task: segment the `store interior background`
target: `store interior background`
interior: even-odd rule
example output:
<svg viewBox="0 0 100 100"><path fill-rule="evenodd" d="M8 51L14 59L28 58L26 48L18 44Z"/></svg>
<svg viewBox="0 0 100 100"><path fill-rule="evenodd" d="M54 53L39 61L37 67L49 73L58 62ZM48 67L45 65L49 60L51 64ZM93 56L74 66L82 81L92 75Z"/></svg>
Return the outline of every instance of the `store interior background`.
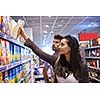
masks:
<svg viewBox="0 0 100 100"><path fill-rule="evenodd" d="M19 36L16 40L18 30L20 25L31 40L35 42L37 46L45 52L52 55L53 53L52 49L52 45L53 39L56 34L59 34L63 36L67 35L71 35L77 38L78 39L80 48L79 48L81 56L83 60L83 62L87 64L88 68L89 77L90 83L95 83L99 82L100 84L100 16L3 16L1 21L0 40L0 83L36 83L41 82L45 83L44 79L43 72L44 61L37 56L33 51L25 46L21 43L22 37ZM49 68L47 72L49 78L51 79L51 70L49 66ZM47 65L50 66L50 65L48 63Z"/></svg>
<svg viewBox="0 0 100 100"><path fill-rule="evenodd" d="M100 34L100 16L12 16L12 18L16 21L18 21L20 19L24 20L25 23L24 28L27 28L28 31L27 32L28 34L32 33L31 39L33 39L33 40L40 48L48 53L53 53L51 49L52 43L53 38L55 34L60 33L58 34L64 35L68 34L72 35L78 39L78 34L81 32L85 33L94 32L98 32L96 33Z"/></svg>

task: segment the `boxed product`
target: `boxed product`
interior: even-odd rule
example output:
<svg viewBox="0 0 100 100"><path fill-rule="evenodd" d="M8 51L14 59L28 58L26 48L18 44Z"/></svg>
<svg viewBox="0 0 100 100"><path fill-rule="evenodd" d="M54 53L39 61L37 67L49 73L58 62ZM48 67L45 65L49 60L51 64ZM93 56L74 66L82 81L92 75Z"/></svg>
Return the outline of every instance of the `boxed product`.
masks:
<svg viewBox="0 0 100 100"><path fill-rule="evenodd" d="M9 71L5 71L4 74L4 83L9 83L8 72Z"/></svg>
<svg viewBox="0 0 100 100"><path fill-rule="evenodd" d="M0 83L2 83L3 77L2 72L0 72Z"/></svg>
<svg viewBox="0 0 100 100"><path fill-rule="evenodd" d="M14 22L16 21L11 18L9 24L10 22L10 37L13 37L11 38L16 37L14 35L14 31L17 24L18 23Z"/></svg>
<svg viewBox="0 0 100 100"><path fill-rule="evenodd" d="M5 50L6 46L6 40L2 40L1 42L2 46L2 57L1 55L2 59L1 57L2 61L1 60L2 64L2 65L6 65L6 48Z"/></svg>
<svg viewBox="0 0 100 100"><path fill-rule="evenodd" d="M17 23L12 19L10 22L12 27L11 30L12 28L10 36L14 38L15 39L17 38L18 32L17 34L19 27L23 27L24 23L25 22L19 19Z"/></svg>
<svg viewBox="0 0 100 100"><path fill-rule="evenodd" d="M14 44L12 43L10 43L10 63L14 63L15 59L14 61Z"/></svg>
<svg viewBox="0 0 100 100"><path fill-rule="evenodd" d="M10 62L10 42L6 41L6 64L9 64Z"/></svg>

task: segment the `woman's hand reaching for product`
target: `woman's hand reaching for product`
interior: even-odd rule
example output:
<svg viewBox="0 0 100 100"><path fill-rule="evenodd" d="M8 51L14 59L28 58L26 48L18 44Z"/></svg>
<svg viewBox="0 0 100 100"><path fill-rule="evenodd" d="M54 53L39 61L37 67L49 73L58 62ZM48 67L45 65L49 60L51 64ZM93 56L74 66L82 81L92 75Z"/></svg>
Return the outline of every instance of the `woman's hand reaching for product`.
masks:
<svg viewBox="0 0 100 100"><path fill-rule="evenodd" d="M19 27L18 32L18 36L17 37L20 35L24 38L25 42L28 38L28 37L24 32L21 27L20 29Z"/></svg>

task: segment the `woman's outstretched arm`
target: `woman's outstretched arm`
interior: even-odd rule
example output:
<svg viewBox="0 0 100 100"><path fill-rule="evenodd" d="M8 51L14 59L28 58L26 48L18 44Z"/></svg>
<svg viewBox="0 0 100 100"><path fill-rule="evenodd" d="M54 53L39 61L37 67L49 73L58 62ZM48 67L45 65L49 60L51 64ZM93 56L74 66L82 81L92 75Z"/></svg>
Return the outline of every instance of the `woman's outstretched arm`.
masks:
<svg viewBox="0 0 100 100"><path fill-rule="evenodd" d="M30 50L31 48L33 52L42 59L44 60L53 66L57 58L57 56L51 55L48 54L43 51L30 39L28 37L23 31L21 28L20 28L18 32L19 34L20 32L20 35L24 38L25 42L24 40L24 45L30 48Z"/></svg>

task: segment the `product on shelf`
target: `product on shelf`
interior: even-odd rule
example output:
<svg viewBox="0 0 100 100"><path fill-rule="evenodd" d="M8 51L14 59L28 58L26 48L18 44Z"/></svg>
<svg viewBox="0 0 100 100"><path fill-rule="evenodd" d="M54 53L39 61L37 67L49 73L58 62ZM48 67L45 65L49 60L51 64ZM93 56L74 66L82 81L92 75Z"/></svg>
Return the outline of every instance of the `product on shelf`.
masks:
<svg viewBox="0 0 100 100"><path fill-rule="evenodd" d="M2 65L2 54L3 56L2 51L2 39L0 39L0 65Z"/></svg>
<svg viewBox="0 0 100 100"><path fill-rule="evenodd" d="M9 24L10 17L8 16L1 16L0 19L1 19L0 24L0 31L7 35L10 35Z"/></svg>
<svg viewBox="0 0 100 100"><path fill-rule="evenodd" d="M9 83L8 75L8 71L5 71L4 74L4 83Z"/></svg>
<svg viewBox="0 0 100 100"><path fill-rule="evenodd" d="M3 20L2 16L0 16L0 32L2 32L2 28L3 28L2 24Z"/></svg>
<svg viewBox="0 0 100 100"><path fill-rule="evenodd" d="M2 57L2 65L6 65L6 41L4 40L3 39L1 45L2 43L2 54L4 54L0 57Z"/></svg>
<svg viewBox="0 0 100 100"><path fill-rule="evenodd" d="M17 32L18 32L19 27L23 27L25 23L23 23L25 22L19 19L17 24L14 30L14 31L13 35L14 34L13 38L16 39L18 34Z"/></svg>
<svg viewBox="0 0 100 100"><path fill-rule="evenodd" d="M31 72L29 72L32 66L33 66L32 64L32 60L29 60L30 57L31 59L31 54L32 56L30 49L29 49L24 46L21 45L23 44L19 44L19 42L17 40L11 39L14 38L16 39L18 28L23 26L24 24L24 22L20 20L19 20L17 24L11 17L7 16L0 16L0 33L1 31L0 36L0 68L1 66L0 73L0 83L12 83L25 82L29 82L29 81L31 77ZM18 37L18 38L20 42L21 37Z"/></svg>
<svg viewBox="0 0 100 100"><path fill-rule="evenodd" d="M15 22L15 20L11 18L10 21L10 37L13 37L11 38L16 37L14 35L14 31L17 24L17 22Z"/></svg>
<svg viewBox="0 0 100 100"><path fill-rule="evenodd" d="M15 59L14 58L14 44L12 43L10 43L10 63L14 63Z"/></svg>
<svg viewBox="0 0 100 100"><path fill-rule="evenodd" d="M20 48L21 49L18 45L14 45L14 51L15 61L19 61L20 59L20 54L21 56L20 52Z"/></svg>
<svg viewBox="0 0 100 100"><path fill-rule="evenodd" d="M0 72L0 83L2 83L3 77L2 72Z"/></svg>
<svg viewBox="0 0 100 100"><path fill-rule="evenodd" d="M100 37L98 37L98 38L90 40L89 39L89 43L88 47L96 46L100 45Z"/></svg>
<svg viewBox="0 0 100 100"><path fill-rule="evenodd" d="M13 78L13 76L12 69L9 69L8 72L8 74L9 81L10 83Z"/></svg>
<svg viewBox="0 0 100 100"><path fill-rule="evenodd" d="M6 41L6 49L5 47L6 51L6 64L9 64L10 62L10 42Z"/></svg>
<svg viewBox="0 0 100 100"><path fill-rule="evenodd" d="M97 51L97 57L100 57L100 48L98 48Z"/></svg>

